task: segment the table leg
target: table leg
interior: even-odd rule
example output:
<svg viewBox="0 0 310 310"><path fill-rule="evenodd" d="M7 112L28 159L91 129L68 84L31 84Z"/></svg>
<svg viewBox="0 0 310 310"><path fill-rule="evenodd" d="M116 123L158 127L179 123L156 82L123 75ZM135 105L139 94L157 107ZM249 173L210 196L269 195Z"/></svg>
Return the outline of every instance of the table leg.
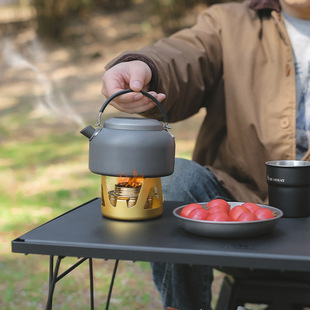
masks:
<svg viewBox="0 0 310 310"><path fill-rule="evenodd" d="M94 294L93 273L93 269L92 258L84 258L80 259L77 263L73 265L61 274L58 276L61 260L65 257L61 256L58 256L55 268L54 270L54 256L51 255L50 258L49 269L50 267L49 274L49 287L48 298L46 306L46 310L52 310L52 306L53 296L55 288L56 283L81 264L86 260L88 259L89 261L89 266L90 288L90 310L94 310Z"/></svg>
<svg viewBox="0 0 310 310"><path fill-rule="evenodd" d="M118 266L119 260L117 260L119 259L115 260L115 262L112 276L110 284L109 292L107 298L106 306L106 310L110 309L109 308L110 300L112 292L114 282L116 274L116 273Z"/></svg>
<svg viewBox="0 0 310 310"><path fill-rule="evenodd" d="M94 310L94 287L93 282L94 284L93 277L93 269L92 258L89 258L89 269L90 285L90 304L91 310Z"/></svg>
<svg viewBox="0 0 310 310"><path fill-rule="evenodd" d="M53 295L55 287L57 280L57 276L59 269L61 261L64 258L60 256L58 257L56 265L55 270L53 270L53 265L54 257L52 256L50 256L50 272L49 285L48 302L47 300L46 310L52 310L52 303Z"/></svg>

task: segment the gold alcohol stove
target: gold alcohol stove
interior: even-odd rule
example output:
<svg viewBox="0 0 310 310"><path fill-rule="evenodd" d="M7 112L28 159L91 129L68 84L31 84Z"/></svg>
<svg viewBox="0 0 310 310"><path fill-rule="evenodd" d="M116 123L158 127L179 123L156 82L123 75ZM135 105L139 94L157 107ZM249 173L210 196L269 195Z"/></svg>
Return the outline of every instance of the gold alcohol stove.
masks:
<svg viewBox="0 0 310 310"><path fill-rule="evenodd" d="M101 180L101 194L102 198L101 207L102 214L106 217L114 219L125 220L142 220L154 218L160 216L163 211L163 199L161 182L161 178L144 178L139 186L131 187L123 183L114 184L114 191L108 191L106 177L102 175Z"/></svg>

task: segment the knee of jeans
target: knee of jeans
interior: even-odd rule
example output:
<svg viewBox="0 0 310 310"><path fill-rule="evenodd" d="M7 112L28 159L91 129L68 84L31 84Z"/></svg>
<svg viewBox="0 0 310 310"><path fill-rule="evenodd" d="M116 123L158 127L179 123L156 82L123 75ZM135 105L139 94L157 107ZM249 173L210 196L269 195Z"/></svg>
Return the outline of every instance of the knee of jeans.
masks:
<svg viewBox="0 0 310 310"><path fill-rule="evenodd" d="M197 202L208 201L215 198L227 199L229 196L223 188L219 184L211 171L200 165L192 161L184 159L177 158L175 162L175 169L172 175L162 178L163 191L164 197L167 200Z"/></svg>
<svg viewBox="0 0 310 310"><path fill-rule="evenodd" d="M205 180L209 178L208 173L206 169L198 164L192 161L184 159L177 158L175 164L175 169L173 174L169 176L162 178L162 181L164 197L169 200L186 201L194 201L196 196L200 195L203 190L199 184L202 183L198 180Z"/></svg>
<svg viewBox="0 0 310 310"><path fill-rule="evenodd" d="M194 177L199 178L199 176L202 172L203 169L203 173L204 173L206 169L198 164L192 161L180 158L176 158L175 161L175 165L173 174L169 176L165 177L162 178L163 183L169 184L173 183L174 184L178 184L189 183L190 180L193 184Z"/></svg>

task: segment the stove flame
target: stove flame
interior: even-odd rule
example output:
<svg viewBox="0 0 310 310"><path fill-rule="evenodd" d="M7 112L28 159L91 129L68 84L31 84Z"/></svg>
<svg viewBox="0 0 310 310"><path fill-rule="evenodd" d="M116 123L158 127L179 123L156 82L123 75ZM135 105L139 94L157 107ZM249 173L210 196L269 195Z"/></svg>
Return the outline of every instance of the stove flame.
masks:
<svg viewBox="0 0 310 310"><path fill-rule="evenodd" d="M133 177L121 176L118 177L117 184L118 186L127 187L136 188L141 186L143 182L144 178L142 177L138 177L136 173L136 171L133 172Z"/></svg>

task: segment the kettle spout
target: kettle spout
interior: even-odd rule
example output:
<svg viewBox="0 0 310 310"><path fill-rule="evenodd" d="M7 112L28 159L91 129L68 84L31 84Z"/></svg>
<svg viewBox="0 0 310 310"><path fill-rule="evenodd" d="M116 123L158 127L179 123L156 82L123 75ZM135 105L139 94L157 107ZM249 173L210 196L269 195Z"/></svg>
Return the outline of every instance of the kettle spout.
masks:
<svg viewBox="0 0 310 310"><path fill-rule="evenodd" d="M95 131L95 127L94 129L93 127L89 125L89 126L86 127L79 132L89 139L91 138Z"/></svg>

